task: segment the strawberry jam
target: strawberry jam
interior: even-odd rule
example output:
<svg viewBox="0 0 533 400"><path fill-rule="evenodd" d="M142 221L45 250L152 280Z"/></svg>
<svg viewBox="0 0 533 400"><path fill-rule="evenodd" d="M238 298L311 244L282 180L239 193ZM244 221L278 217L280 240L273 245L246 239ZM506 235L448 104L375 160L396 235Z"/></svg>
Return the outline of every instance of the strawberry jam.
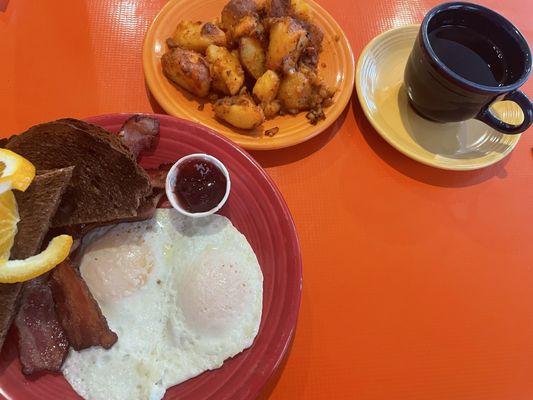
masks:
<svg viewBox="0 0 533 400"><path fill-rule="evenodd" d="M177 174L176 184L174 190L182 207L187 211L192 213L196 213L209 211L216 207L222 200L226 191L227 180L222 171L213 163L204 159L198 158L195 158L184 161L180 166Z"/></svg>

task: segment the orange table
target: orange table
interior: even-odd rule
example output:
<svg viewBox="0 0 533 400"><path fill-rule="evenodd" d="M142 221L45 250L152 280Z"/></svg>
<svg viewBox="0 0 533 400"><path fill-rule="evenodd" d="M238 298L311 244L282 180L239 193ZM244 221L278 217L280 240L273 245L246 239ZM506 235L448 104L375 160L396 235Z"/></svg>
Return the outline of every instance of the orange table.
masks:
<svg viewBox="0 0 533 400"><path fill-rule="evenodd" d="M271 389L272 399L350 399L367 400L436 399L517 400L533 398L533 211L533 132L526 133L511 156L486 170L464 173L438 171L405 158L383 141L365 120L355 96L339 121L327 132L305 144L285 150L254 154L279 185L293 214L300 235L304 262L304 292L298 327L292 350L277 385ZM23 130L33 124L65 116L80 117L119 111L161 111L145 89L141 64L141 43L145 31L164 0L11 0L4 12L0 11L0 129L3 136ZM346 31L356 56L371 38L384 30L419 21L436 0L320 0ZM533 44L532 0L480 1L510 18ZM524 89L533 95L531 82Z"/></svg>

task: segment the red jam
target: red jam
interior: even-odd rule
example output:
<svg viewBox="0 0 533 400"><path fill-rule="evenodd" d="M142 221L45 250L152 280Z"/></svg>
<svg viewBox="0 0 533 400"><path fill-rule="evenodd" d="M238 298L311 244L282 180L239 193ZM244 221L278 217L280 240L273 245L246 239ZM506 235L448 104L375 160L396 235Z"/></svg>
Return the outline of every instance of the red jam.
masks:
<svg viewBox="0 0 533 400"><path fill-rule="evenodd" d="M226 191L227 180L223 173L216 165L209 161L199 158L194 158L185 161L180 165L177 174L176 184L174 190L182 207L187 211L193 213L204 212L214 209L222 200Z"/></svg>

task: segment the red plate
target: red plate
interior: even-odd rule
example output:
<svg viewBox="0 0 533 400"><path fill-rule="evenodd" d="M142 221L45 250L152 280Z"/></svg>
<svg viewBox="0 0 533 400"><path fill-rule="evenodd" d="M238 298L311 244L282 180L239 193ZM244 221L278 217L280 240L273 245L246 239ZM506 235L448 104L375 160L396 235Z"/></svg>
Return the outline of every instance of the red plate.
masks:
<svg viewBox="0 0 533 400"><path fill-rule="evenodd" d="M247 238L257 255L264 277L263 312L259 332L252 347L235 357L226 361L222 367L205 373L168 390L165 399L233 399L253 399L257 397L282 360L294 332L300 303L302 279L300 249L294 224L289 211L280 193L266 172L245 152L209 129L197 124L165 115L157 115L161 123L161 137L155 155L143 158L141 164L146 167L153 167L165 162L172 162L189 153L204 152L215 156L226 165L231 175L232 187L230 196L222 211ZM28 379L21 374L15 337L12 331L0 357L0 397L19 400L74 399L79 398L61 375L45 375ZM86 119L115 133L131 114L111 114Z"/></svg>

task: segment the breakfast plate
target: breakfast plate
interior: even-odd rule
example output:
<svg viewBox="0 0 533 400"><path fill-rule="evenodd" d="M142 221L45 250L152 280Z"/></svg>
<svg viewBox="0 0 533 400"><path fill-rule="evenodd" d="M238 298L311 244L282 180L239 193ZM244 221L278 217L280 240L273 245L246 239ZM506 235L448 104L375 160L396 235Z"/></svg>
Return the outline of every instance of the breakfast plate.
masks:
<svg viewBox="0 0 533 400"><path fill-rule="evenodd" d="M419 25L410 25L385 32L373 39L362 52L357 65L356 80L357 94L364 113L377 132L390 144L405 155L424 164L441 169L454 170L473 170L486 167L499 161L508 155L518 143L521 135L505 135L476 120L442 124L427 120L418 115L410 106L403 83L404 70L419 29ZM520 108L514 103L505 101L496 103L491 107L491 111L501 119L509 123L519 123L523 117Z"/></svg>
<svg viewBox="0 0 533 400"><path fill-rule="evenodd" d="M339 25L325 10L312 0L306 1L310 6L314 22L323 30L324 36L323 47L318 68L319 73L328 85L337 88L332 105L325 109L326 118L315 125L311 125L304 112L294 116L279 116L262 124L264 132L278 127L280 129L272 138L262 134L251 133L233 128L216 119L212 113L206 109L212 106L205 104L206 110L199 111L199 101L193 96L177 88L169 82L162 72L161 57L167 50L166 40L172 33L180 20L203 21L211 21L219 16L227 0L205 0L200 7L196 3L186 0L169 0L153 21L145 36L143 48L143 66L147 85L157 101L168 114L198 122L215 130L247 149L264 150L283 148L303 142L319 134L329 127L340 115L350 100L353 89L355 68L353 55L348 40Z"/></svg>
<svg viewBox="0 0 533 400"><path fill-rule="evenodd" d="M164 115L155 115L160 122L160 133L159 144L153 153L142 158L141 165L146 168L156 167L163 163L173 162L186 154L197 153L208 153L222 161L231 175L231 193L220 213L230 219L235 227L245 236L257 256L263 276L263 308L259 331L252 346L233 358L226 360L222 367L204 373L169 389L164 399L254 399L278 367L286 352L294 332L300 303L302 279L300 250L296 230L289 211L280 193L268 175L251 157L228 140L210 130L195 123ZM21 367L17 354L16 336L12 330L5 344L0 359L0 397L8 399L75 399L79 398L63 377L56 374L37 374L28 379L21 372ZM116 133L131 114L111 114L88 118L87 121Z"/></svg>

